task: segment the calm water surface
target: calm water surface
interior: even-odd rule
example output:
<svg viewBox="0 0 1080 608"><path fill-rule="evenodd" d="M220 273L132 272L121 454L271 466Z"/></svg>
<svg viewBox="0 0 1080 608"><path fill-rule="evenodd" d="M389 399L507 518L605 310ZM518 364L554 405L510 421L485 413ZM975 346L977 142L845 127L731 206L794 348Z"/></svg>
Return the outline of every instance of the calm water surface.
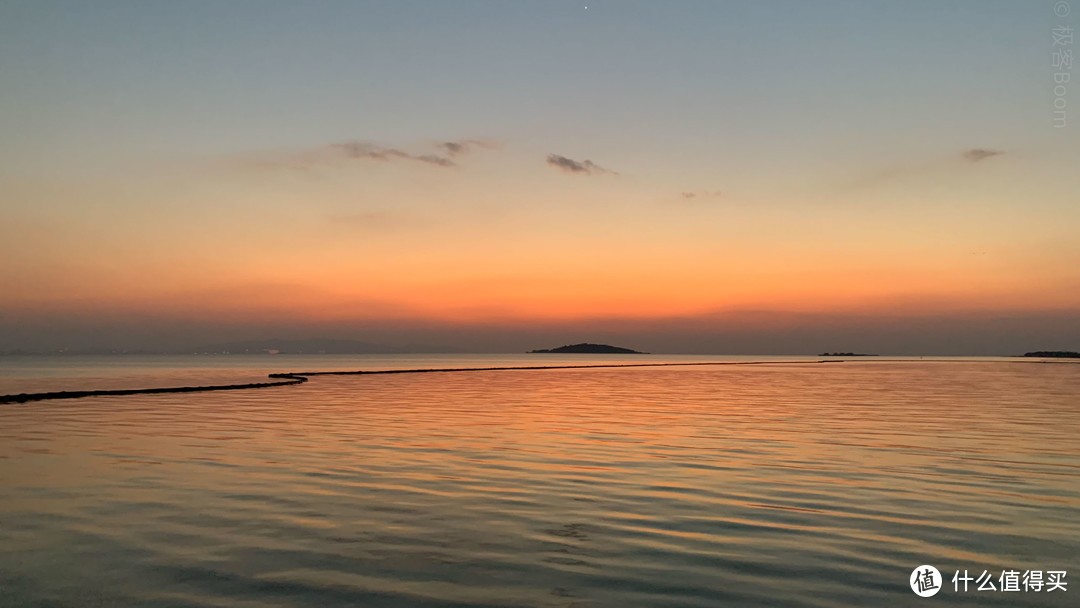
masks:
<svg viewBox="0 0 1080 608"><path fill-rule="evenodd" d="M247 391L93 398L0 406L0 606L807 606L928 605L1075 606L1080 589L1051 593L952 592L953 571L1066 570L1071 588L1080 571L1080 364L851 361L825 364L475 372L316 378L304 385ZM147 369L37 372L8 365L3 392L50 389L81 379L141 385L153 379L189 380L198 370L158 362ZM946 589L930 600L916 597L908 587L908 575L919 564L933 564L946 576ZM247 374L259 381L264 370L231 364L200 371L225 382ZM301 367L328 368L309 357ZM380 365L405 366L399 358Z"/></svg>

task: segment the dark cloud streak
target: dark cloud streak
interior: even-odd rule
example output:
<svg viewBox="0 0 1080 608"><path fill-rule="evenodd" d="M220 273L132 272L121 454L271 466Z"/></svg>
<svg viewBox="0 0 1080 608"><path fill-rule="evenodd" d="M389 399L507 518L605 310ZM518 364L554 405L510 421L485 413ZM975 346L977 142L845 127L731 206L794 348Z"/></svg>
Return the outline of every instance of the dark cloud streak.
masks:
<svg viewBox="0 0 1080 608"><path fill-rule="evenodd" d="M438 166L447 167L456 166L455 162L447 158L431 154L415 155L393 148L385 148L368 142L358 141L352 141L330 145L329 148L351 159L372 159L386 162L395 159L411 160Z"/></svg>
<svg viewBox="0 0 1080 608"><path fill-rule="evenodd" d="M966 151L962 154L964 159L973 163L982 161L992 157L1004 154L1004 151L979 148L975 148Z"/></svg>
<svg viewBox="0 0 1080 608"><path fill-rule="evenodd" d="M492 141L480 139L464 139L466 140L449 141L438 143L437 147L444 151L447 156L453 157L470 152L475 148L494 149L499 147L497 143Z"/></svg>
<svg viewBox="0 0 1080 608"><path fill-rule="evenodd" d="M594 174L617 174L616 172L598 165L589 160L578 161L556 154L549 154L546 159L546 163L562 170L570 173L591 175Z"/></svg>
<svg viewBox="0 0 1080 608"><path fill-rule="evenodd" d="M337 165L347 161L411 162L436 167L455 167L459 164L455 158L463 156L476 149L498 149L498 142L480 139L464 139L455 141L432 142L428 145L436 148L435 152L412 152L396 147L389 147L362 140L351 140L333 143L314 148L285 151L277 154L257 155L245 159L245 166L265 170L284 170L307 171L321 167Z"/></svg>

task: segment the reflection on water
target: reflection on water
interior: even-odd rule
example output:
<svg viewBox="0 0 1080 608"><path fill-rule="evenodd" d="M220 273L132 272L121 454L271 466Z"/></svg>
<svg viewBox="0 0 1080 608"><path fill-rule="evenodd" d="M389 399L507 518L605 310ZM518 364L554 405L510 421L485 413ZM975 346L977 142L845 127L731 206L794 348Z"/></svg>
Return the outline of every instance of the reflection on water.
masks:
<svg viewBox="0 0 1080 608"><path fill-rule="evenodd" d="M953 571L1066 570L1080 579L1080 449L1080 365L852 362L828 365L554 370L315 378L305 385L257 391L99 398L0 407L0 606L711 606L744 605L841 606L931 602L958 605L1074 606L1069 593L952 593ZM920 600L908 589L908 574L919 564L933 564L945 575L947 589L932 599Z"/></svg>

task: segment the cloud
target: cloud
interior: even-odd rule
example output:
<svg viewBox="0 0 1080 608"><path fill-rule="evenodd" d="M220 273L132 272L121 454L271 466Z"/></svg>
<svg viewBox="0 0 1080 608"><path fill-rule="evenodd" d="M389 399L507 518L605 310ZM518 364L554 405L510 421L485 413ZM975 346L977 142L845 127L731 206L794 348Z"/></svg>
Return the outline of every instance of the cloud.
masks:
<svg viewBox="0 0 1080 608"><path fill-rule="evenodd" d="M448 155L453 156L458 154L464 152L466 148L465 144L458 142L444 142L437 145L445 150Z"/></svg>
<svg viewBox="0 0 1080 608"><path fill-rule="evenodd" d="M951 153L947 156L941 156L887 166L859 175L849 182L836 185L842 190L859 190L878 187L908 180L924 178L930 176L941 178L952 172L957 172L967 165L982 162L989 158L1007 154L1002 150L979 148L970 148L958 154Z"/></svg>
<svg viewBox="0 0 1080 608"><path fill-rule="evenodd" d="M352 140L328 144L318 147L287 150L248 155L239 159L239 166L252 169L273 171L288 170L305 172L327 166L339 166L343 163L353 161L406 162L439 167L455 167L458 163L453 157L460 157L475 149L498 149L498 142L480 139L464 139L454 141L430 142L427 146L435 148L435 152L411 151L396 147L390 147L363 140Z"/></svg>
<svg viewBox="0 0 1080 608"><path fill-rule="evenodd" d="M988 158L1004 154L1004 151L979 148L966 150L963 154L963 158L968 161L973 162L979 162Z"/></svg>
<svg viewBox="0 0 1080 608"><path fill-rule="evenodd" d="M342 143L332 144L327 148L350 159L372 159L382 161L389 161L397 159L411 160L443 167L455 166L457 164L448 158L432 154L414 155L395 148L386 148L368 142L358 141L351 141Z"/></svg>
<svg viewBox="0 0 1080 608"><path fill-rule="evenodd" d="M707 190L698 192L692 191L684 191L680 193L682 198L686 200L691 200L699 197L703 198L713 198L722 196L722 192L718 190L710 191Z"/></svg>
<svg viewBox="0 0 1080 608"><path fill-rule="evenodd" d="M578 161L556 154L548 154L546 161L548 164L570 173L589 174L601 174L605 173L616 174L616 172L597 165L590 160Z"/></svg>
<svg viewBox="0 0 1080 608"><path fill-rule="evenodd" d="M438 142L437 147L443 151L448 156L452 157L469 152L473 149L477 148L494 149L499 147L497 143L489 140L473 139L464 139L466 140Z"/></svg>

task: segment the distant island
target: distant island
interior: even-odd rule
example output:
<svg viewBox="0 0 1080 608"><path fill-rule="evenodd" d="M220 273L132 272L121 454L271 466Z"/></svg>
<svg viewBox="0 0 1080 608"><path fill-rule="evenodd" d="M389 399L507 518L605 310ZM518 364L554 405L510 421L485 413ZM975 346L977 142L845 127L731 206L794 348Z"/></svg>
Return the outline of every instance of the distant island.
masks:
<svg viewBox="0 0 1080 608"><path fill-rule="evenodd" d="M1080 352L1068 351L1035 351L1026 353L1022 356L1027 357L1050 358L1080 358Z"/></svg>
<svg viewBox="0 0 1080 608"><path fill-rule="evenodd" d="M550 353L573 354L648 354L630 349L601 344L583 343L578 344L567 345L551 349L542 349L530 351L530 353Z"/></svg>
<svg viewBox="0 0 1080 608"><path fill-rule="evenodd" d="M840 352L830 353L826 352L818 355L819 356L844 357L876 356L879 356L876 354L868 354L848 352Z"/></svg>

